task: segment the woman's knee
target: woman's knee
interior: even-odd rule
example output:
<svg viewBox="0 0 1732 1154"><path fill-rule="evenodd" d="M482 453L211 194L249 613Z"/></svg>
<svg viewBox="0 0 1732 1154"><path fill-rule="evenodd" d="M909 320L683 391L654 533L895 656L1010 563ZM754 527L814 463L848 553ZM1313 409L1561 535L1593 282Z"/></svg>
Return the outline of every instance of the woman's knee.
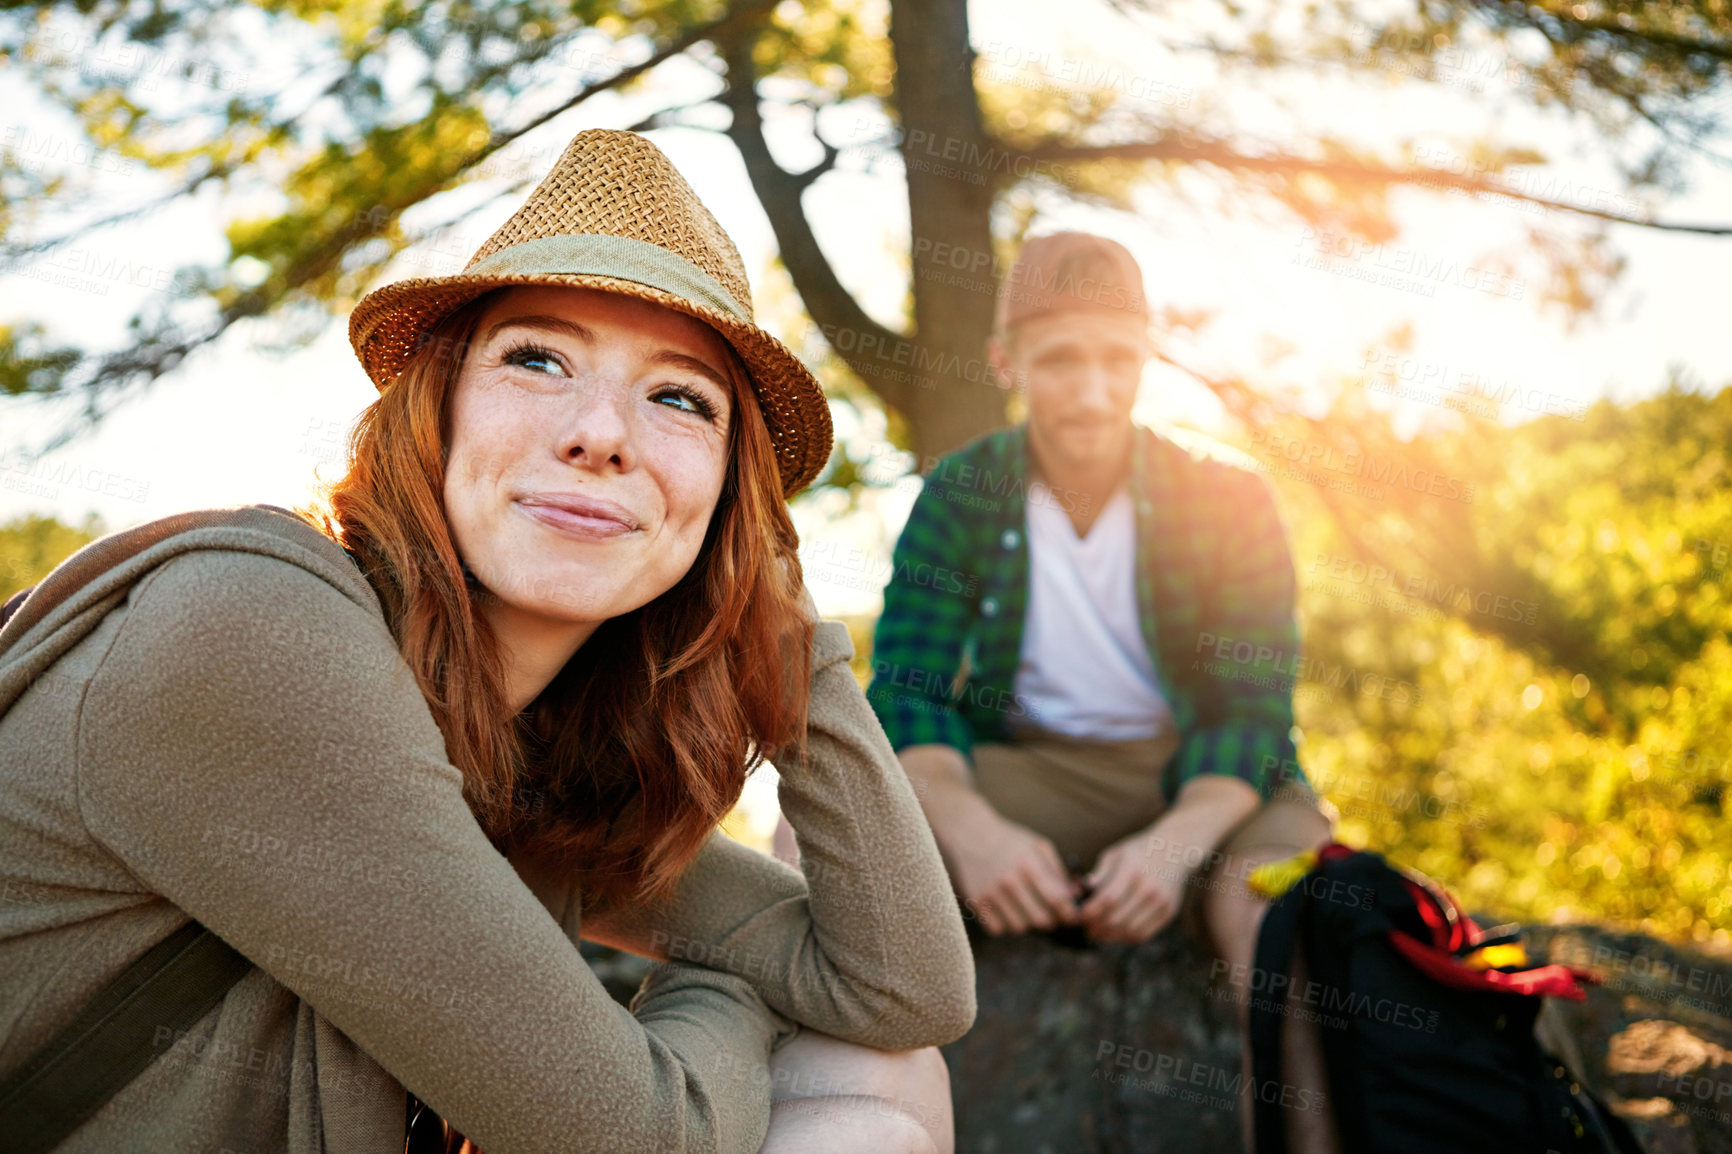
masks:
<svg viewBox="0 0 1732 1154"><path fill-rule="evenodd" d="M937 1048L897 1052L879 1051L806 1030L771 1056L772 1102L771 1127L761 1154L779 1154L799 1150L908 1152L912 1154L952 1154L954 1141L948 1070Z"/></svg>
<svg viewBox="0 0 1732 1154"><path fill-rule="evenodd" d="M950 1154L951 1145L939 1147L929 1129L882 1098L854 1095L783 1099L772 1104L770 1127L758 1154L809 1154L816 1150L828 1154Z"/></svg>

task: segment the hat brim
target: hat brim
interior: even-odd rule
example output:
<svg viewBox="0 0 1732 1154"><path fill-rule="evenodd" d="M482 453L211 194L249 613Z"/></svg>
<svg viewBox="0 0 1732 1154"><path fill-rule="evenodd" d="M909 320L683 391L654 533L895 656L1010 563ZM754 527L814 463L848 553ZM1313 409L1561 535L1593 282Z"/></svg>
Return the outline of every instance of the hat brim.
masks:
<svg viewBox="0 0 1732 1154"><path fill-rule="evenodd" d="M407 279L384 286L364 296L350 316L349 341L370 378L383 391L419 349L424 334L458 308L493 288L546 285L596 289L637 297L694 317L715 329L739 355L749 377L773 445L785 498L805 488L823 469L832 449L833 428L828 405L816 378L795 355L773 336L756 326L661 289L623 278L598 274L536 273Z"/></svg>

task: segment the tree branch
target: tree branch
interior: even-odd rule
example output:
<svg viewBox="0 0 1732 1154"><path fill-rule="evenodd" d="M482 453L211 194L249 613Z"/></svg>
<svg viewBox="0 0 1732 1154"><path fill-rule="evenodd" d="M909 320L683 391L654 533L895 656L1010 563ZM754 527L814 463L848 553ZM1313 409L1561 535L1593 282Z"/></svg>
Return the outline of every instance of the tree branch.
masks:
<svg viewBox="0 0 1732 1154"><path fill-rule="evenodd" d="M1580 206L1522 193L1489 180L1428 169L1401 170L1354 163L1318 160L1279 152L1256 156L1242 153L1218 141L1167 137L1158 140L1104 145L1053 144L1021 149L1001 142L997 145L1032 163L1086 162L1111 159L1175 161L1209 165L1227 170L1282 175L1315 174L1343 184L1412 185L1494 195L1583 216L1658 230L1716 236L1732 236L1732 225L1675 223L1645 220L1610 211Z"/></svg>
<svg viewBox="0 0 1732 1154"><path fill-rule="evenodd" d="M273 291L252 290L229 304L207 328L192 334L165 329L125 350L101 358L75 391L85 396L83 411L36 452L49 452L94 426L113 405L99 409L100 401L127 392L131 386L147 386L173 370L198 349L219 339L235 322L266 314L290 293L328 270L353 244L379 233L387 222L520 137L601 92L620 87L695 45L762 15L776 0L748 0L718 19L696 27L655 52L646 60L585 88L555 108L511 130L492 134L486 144L464 157L431 186L411 190L343 224L312 252L295 261ZM199 184L221 173L214 169L197 179Z"/></svg>
<svg viewBox="0 0 1732 1154"><path fill-rule="evenodd" d="M802 207L802 191L833 165L838 151L824 141L825 158L812 168L797 174L787 172L772 158L764 135L756 88L751 35L741 35L718 43L729 73L722 99L733 115L727 132L745 162L749 178L771 224L784 263L807 310L834 351L876 393L895 408L905 409L910 387L903 378L884 374L882 364L861 350L892 350L909 339L872 319L842 283L821 248Z"/></svg>
<svg viewBox="0 0 1732 1154"><path fill-rule="evenodd" d="M602 92L621 87L670 59L705 41L713 41L752 22L774 6L779 0L745 0L716 20L698 26L672 41L638 64L588 86L552 109L511 130L494 133L486 144L467 159L459 171L472 167L515 140Z"/></svg>
<svg viewBox="0 0 1732 1154"><path fill-rule="evenodd" d="M833 169L840 155L840 150L821 137L814 126L813 134L824 150L824 157L808 169L796 174L788 174L802 192L820 177Z"/></svg>
<svg viewBox="0 0 1732 1154"><path fill-rule="evenodd" d="M1494 13L1508 21L1544 31L1540 26L1544 21L1552 21L1562 30L1566 29L1577 34L1598 34L1628 45L1649 44L1690 55L1703 55L1732 64L1732 43L1705 40L1650 27L1626 26L1615 21L1575 16L1565 9L1545 8L1514 0L1473 0L1472 6Z"/></svg>

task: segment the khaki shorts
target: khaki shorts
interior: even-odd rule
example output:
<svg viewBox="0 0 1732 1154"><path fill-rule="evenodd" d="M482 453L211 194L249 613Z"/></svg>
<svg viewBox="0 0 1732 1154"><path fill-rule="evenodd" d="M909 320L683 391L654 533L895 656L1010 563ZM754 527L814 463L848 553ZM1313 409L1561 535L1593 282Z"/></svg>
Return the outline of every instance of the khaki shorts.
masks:
<svg viewBox="0 0 1732 1154"><path fill-rule="evenodd" d="M1077 874L1091 869L1101 850L1150 824L1168 807L1160 785L1164 771L1179 743L1177 734L1127 741L1108 741L1047 733L1035 738L973 747L975 789L1006 819L1034 830L1052 841L1066 867Z"/></svg>
<svg viewBox="0 0 1732 1154"><path fill-rule="evenodd" d="M1105 848L1148 827L1168 808L1160 781L1179 743L1176 735L1126 741L1108 741L1049 733L1013 742L980 744L973 747L974 780L977 790L1001 815L1050 839L1073 877L1088 873ZM1201 901L1211 885L1234 884L1232 862L1240 855L1275 846L1296 851L1325 839L1330 825L1315 794L1306 786L1289 785L1224 834L1211 855L1203 856L1200 848L1181 854L1167 868L1194 870L1184 901L1183 921L1193 934L1201 936ZM1078 937L1069 926L1056 934L1067 942ZM970 934L979 932L970 919Z"/></svg>

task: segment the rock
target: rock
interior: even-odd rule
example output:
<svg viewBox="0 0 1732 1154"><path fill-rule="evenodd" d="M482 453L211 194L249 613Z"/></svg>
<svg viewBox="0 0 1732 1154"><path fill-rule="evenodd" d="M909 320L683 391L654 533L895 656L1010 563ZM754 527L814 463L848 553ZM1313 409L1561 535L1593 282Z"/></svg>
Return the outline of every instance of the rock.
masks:
<svg viewBox="0 0 1732 1154"><path fill-rule="evenodd" d="M1211 996L1211 957L1182 933L1167 932L1138 947L1111 942L1091 949L1069 948L1041 935L974 939L979 1009L974 1030L943 1049L951 1074L958 1154L1177 1154L1240 1154L1239 1052L1236 1011L1231 1004Z"/></svg>
<svg viewBox="0 0 1732 1154"><path fill-rule="evenodd" d="M1582 1003L1555 1001L1550 1009L1565 1030L1581 1047L1586 1078L1631 1125L1651 1154L1732 1154L1732 960L1649 938L1590 925L1527 927L1523 935L1531 953L1547 960L1593 970L1603 979Z"/></svg>
<svg viewBox="0 0 1732 1154"><path fill-rule="evenodd" d="M942 1049L951 1073L959 1154L1242 1154L1241 1058L1236 1009L1209 953L1176 928L1136 947L1112 943L1082 950L1040 935L987 939L972 930L980 1011L973 1031ZM1649 1154L1732 1154L1732 960L1593 925L1525 927L1524 940L1534 958L1592 969L1604 978L1582 1004L1553 999L1545 1017L1560 1033L1553 1048L1629 1123ZM627 1004L651 963L586 941L582 953L617 1001Z"/></svg>
<svg viewBox="0 0 1732 1154"><path fill-rule="evenodd" d="M1201 1154L1242 1154L1242 1100L1231 1092L1242 1066L1237 1021L1225 982L1211 982L1214 959L1181 932L1173 929L1138 947L1113 944L1078 952L1040 936L974 940L980 1010L974 1030L943 1050L951 1072L957 1123L957 1154L1108 1154L1179 1151ZM1651 939L1590 926L1532 926L1523 934L1534 957L1599 970L1607 980L1582 1003L1554 1000L1547 1014L1562 1027L1559 1051L1633 1128L1651 1154L1732 1154L1732 965Z"/></svg>

